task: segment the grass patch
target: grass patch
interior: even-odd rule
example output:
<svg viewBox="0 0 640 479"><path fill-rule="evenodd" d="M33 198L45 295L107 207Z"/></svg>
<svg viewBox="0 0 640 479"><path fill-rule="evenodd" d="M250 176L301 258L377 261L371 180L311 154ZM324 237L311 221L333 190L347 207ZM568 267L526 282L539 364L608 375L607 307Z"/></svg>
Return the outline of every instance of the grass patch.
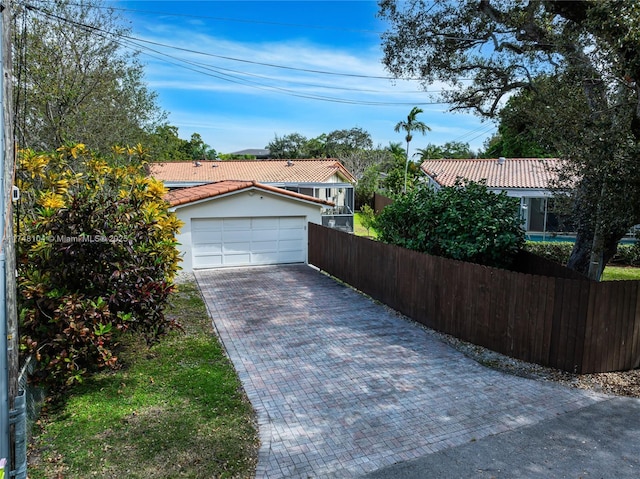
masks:
<svg viewBox="0 0 640 479"><path fill-rule="evenodd" d="M176 317L186 332L172 332L158 344L149 349L141 342L127 338L119 356L123 366L119 371L101 373L72 390L62 402L52 405L40 421L30 451L29 475L31 479L62 477L69 479L93 477L102 478L125 477L129 479L180 477L191 478L243 478L254 477L259 442L253 409L245 396L234 370L213 333L210 321L196 285L191 282L182 284L174 295L166 314Z"/></svg>
<svg viewBox="0 0 640 479"><path fill-rule="evenodd" d="M640 280L640 268L636 267L614 266L606 266L603 272L602 279L603 281L626 280Z"/></svg>
<svg viewBox="0 0 640 479"><path fill-rule="evenodd" d="M377 233L373 227L368 231L362 224L361 220L362 214L357 211L354 215L354 234L359 236L363 236L373 238L377 238Z"/></svg>

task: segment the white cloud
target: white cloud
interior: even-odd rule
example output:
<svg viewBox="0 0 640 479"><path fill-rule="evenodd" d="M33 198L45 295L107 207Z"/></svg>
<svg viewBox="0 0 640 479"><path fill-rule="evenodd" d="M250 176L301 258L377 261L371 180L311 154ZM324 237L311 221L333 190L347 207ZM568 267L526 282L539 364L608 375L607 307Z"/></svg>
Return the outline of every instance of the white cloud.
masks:
<svg viewBox="0 0 640 479"><path fill-rule="evenodd" d="M315 43L301 38L279 41L252 41L250 34L238 36L237 40L199 33L199 29L188 30L183 24L168 21L137 25L136 37L180 49L151 45L149 47L175 58L144 57L146 78L150 88L159 92L161 102L170 113L169 122L178 127L182 138L189 138L194 131L200 133L205 141L220 152L228 152L248 148L262 148L275 136L298 132L310 138L333 130L358 126L370 132L375 144L387 145L390 141L403 143L404 136L393 131L394 124L405 118L412 106L431 101L431 95L423 91L418 82L375 78L388 76L381 62L381 53L377 45L359 49ZM421 119L433 129L426 136L416 135L411 149L424 147L428 143L442 143L460 138L479 127L480 121L471 115L447 115L445 105L420 105L424 112ZM344 101L399 103L392 106L367 106L299 98L294 95L327 97ZM341 76L301 71L299 69L336 72L367 77ZM443 84L433 84L428 89L435 92L447 87ZM477 149L485 138L473 139L472 148ZM296 69L277 68L259 64L288 66ZM208 67L225 70L201 72ZM234 58L246 61L235 61L210 55Z"/></svg>

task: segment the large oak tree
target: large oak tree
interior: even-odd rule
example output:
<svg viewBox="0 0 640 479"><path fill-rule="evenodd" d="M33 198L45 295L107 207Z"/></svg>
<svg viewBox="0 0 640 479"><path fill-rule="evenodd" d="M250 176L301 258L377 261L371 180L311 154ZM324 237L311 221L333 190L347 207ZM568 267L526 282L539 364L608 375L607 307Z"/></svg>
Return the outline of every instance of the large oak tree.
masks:
<svg viewBox="0 0 640 479"><path fill-rule="evenodd" d="M418 77L427 85L437 80L450 84L441 96L456 109L468 109L486 117L495 117L510 96L525 91L530 93L531 107L536 109L534 130L540 138L545 137L566 161L567 168L561 172L562 186L571 193L576 214L577 240L568 266L597 280L620 239L632 225L640 223L640 169L638 165L640 144L640 4L623 0L467 0L414 0L410 2L381 0L380 15L390 22L390 30L383 35L384 64L396 77Z"/></svg>

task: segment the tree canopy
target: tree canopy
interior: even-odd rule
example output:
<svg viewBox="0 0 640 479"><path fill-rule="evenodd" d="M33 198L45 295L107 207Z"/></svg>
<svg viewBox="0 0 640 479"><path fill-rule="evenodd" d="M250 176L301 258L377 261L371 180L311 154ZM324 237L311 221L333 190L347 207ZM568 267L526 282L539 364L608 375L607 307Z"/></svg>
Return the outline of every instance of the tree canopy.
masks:
<svg viewBox="0 0 640 479"><path fill-rule="evenodd" d="M284 159L296 159L305 158L306 156L305 146L308 140L304 135L297 133L292 133L280 137L276 134L274 139L264 147L269 150L271 158Z"/></svg>
<svg viewBox="0 0 640 479"><path fill-rule="evenodd" d="M498 114L499 123L498 132L485 142L485 150L480 153L483 158L496 158L501 156L512 158L550 158L559 156L555 138L557 134L549 135L550 132L543 132L544 128L540 128L542 123L549 123L546 118L553 109L555 102L552 95L540 95L541 89L545 87L552 87L553 78L548 77L539 77L533 84L535 89L526 89L511 97Z"/></svg>
<svg viewBox="0 0 640 479"><path fill-rule="evenodd" d="M305 136L296 132L281 136L275 135L274 139L264 148L269 149L271 158L293 159L298 158L342 158L347 157L355 152L373 149L373 144L370 134L361 128L356 127L349 129L343 129L321 134L317 137L309 139Z"/></svg>
<svg viewBox="0 0 640 479"><path fill-rule="evenodd" d="M420 161L424 161L432 159L464 159L475 158L476 154L471 150L469 144L467 143L456 141L445 142L443 145L437 145L429 143L425 148L417 149L417 152L420 156Z"/></svg>
<svg viewBox="0 0 640 479"><path fill-rule="evenodd" d="M115 10L103 8L101 0L88 0L80 2L59 0L55 2L32 2L28 5L17 5L14 27L14 88L16 137L20 146L43 150L52 150L67 142L83 142L104 153L108 153L113 144L135 144L144 141L144 133L163 120L165 115L156 102L156 94L148 89L144 81L143 67L136 54L122 47L121 36L128 32Z"/></svg>
<svg viewBox="0 0 640 479"><path fill-rule="evenodd" d="M536 108L532 129L538 139L549 133L550 147L566 160L567 168L561 172L562 187L573 196L578 238L568 266L597 279L619 240L632 225L640 222L640 170L636 166L640 145L640 4L623 0L540 1L536 0L471 0L464 2L449 0L403 2L381 0L379 14L390 22L391 27L383 36L384 64L397 77L419 77L425 86L437 80L449 84L439 99L451 103L453 109L468 109L486 117L495 117L510 96L527 91L521 99Z"/></svg>
<svg viewBox="0 0 640 479"><path fill-rule="evenodd" d="M359 127L355 127L350 129L335 130L326 135L325 151L327 156L332 157L340 158L359 150L369 150L373 148L373 143L370 134L366 131Z"/></svg>

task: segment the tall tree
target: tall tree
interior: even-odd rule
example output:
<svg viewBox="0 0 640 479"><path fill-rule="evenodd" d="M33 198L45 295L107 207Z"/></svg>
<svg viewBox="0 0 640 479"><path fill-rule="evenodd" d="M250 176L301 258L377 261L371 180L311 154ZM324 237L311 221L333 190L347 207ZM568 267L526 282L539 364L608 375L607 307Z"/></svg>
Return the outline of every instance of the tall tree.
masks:
<svg viewBox="0 0 640 479"><path fill-rule="evenodd" d="M375 165L382 167L391 163L392 161L392 155L390 151L381 147L375 149L359 150L354 150L350 153L339 158L341 162L345 167L357 180L361 179L364 173L370 166Z"/></svg>
<svg viewBox="0 0 640 479"><path fill-rule="evenodd" d="M540 76L533 84L533 89L526 89L509 98L505 105L498 114L499 125L497 134L487 141L482 156L486 158L495 158L501 156L512 158L542 158L559 156L558 150L554 145L558 143L556 135L540 135L540 124L549 123L549 112L557 108L557 103L551 104L540 95L542 88L554 80L548 77ZM554 113L553 120L557 119L558 115ZM550 98L554 96L544 95Z"/></svg>
<svg viewBox="0 0 640 479"><path fill-rule="evenodd" d="M420 161L424 161L434 159L441 159L445 158L444 152L441 148L443 147L430 143L424 148L420 148L416 149L416 151L420 158Z"/></svg>
<svg viewBox="0 0 640 479"><path fill-rule="evenodd" d="M370 134L366 131L359 127L355 127L350 129L335 130L326 135L326 152L328 156L338 158L346 156L357 150L368 150L373 148L373 143Z"/></svg>
<svg viewBox="0 0 640 479"><path fill-rule="evenodd" d="M571 167L570 184L576 211L583 212L577 219L577 240L569 263L570 267L597 279L620 238L630 226L640 222L640 169L635 166L640 152L640 4L623 0L576 0L572 1L506 0L446 0L405 2L381 0L379 14L390 22L391 28L383 37L386 67L396 76L420 76L425 85L440 80L452 86L441 95L441 100L452 103L452 109L470 109L483 116L494 117L505 102L506 97L527 89L550 108L536 118L542 122L539 131L555 129L555 148ZM554 88L548 88L540 78L549 78ZM565 132L563 139L557 132ZM564 121L551 121L555 117Z"/></svg>
<svg viewBox="0 0 640 479"><path fill-rule="evenodd" d="M264 147L270 151L270 157L278 159L297 159L305 157L305 146L308 141L306 137L298 133L292 133L281 137L276 134L274 140Z"/></svg>
<svg viewBox="0 0 640 479"><path fill-rule="evenodd" d="M143 77L143 68L136 55L122 47L121 36L129 32L113 9L105 9L101 0L59 1L36 1L16 7L14 50L16 133L20 146L51 151L66 142L82 142L106 154L114 144L135 144L142 140L144 131L163 119L164 114L156 103L156 94L148 90Z"/></svg>
<svg viewBox="0 0 640 479"><path fill-rule="evenodd" d="M185 143L186 147L187 158L191 160L212 160L216 158L217 152L208 145L204 141L199 133L193 133L189 141Z"/></svg>
<svg viewBox="0 0 640 479"><path fill-rule="evenodd" d="M311 158L323 158L328 156L326 150L327 135L323 133L319 136L315 138L309 139L306 143L304 147L305 152L305 156Z"/></svg>
<svg viewBox="0 0 640 479"><path fill-rule="evenodd" d="M431 159L465 159L474 158L476 155L470 148L469 144L467 143L456 141L449 141L440 146L429 143L426 148L416 150L420 156L420 160L423 161Z"/></svg>
<svg viewBox="0 0 640 479"><path fill-rule="evenodd" d="M152 132L145 136L144 144L148 146L148 150L151 158L155 161L179 161L192 159L187 154L189 142L180 138L177 127L167 124L162 124L154 128Z"/></svg>
<svg viewBox="0 0 640 479"><path fill-rule="evenodd" d="M387 148L391 154L391 161L385 164L381 171L384 173L384 177L381 181L381 186L384 190L386 195L393 196L400 196L405 190L405 184L408 189L414 186L421 174L419 166L414 162L410 160L407 168L406 151L399 142L391 142ZM405 182L405 171L407 173Z"/></svg>
<svg viewBox="0 0 640 479"><path fill-rule="evenodd" d="M406 132L405 138L407 146L406 153L404 183L403 192L406 193L407 185L407 175L409 164L409 146L413 136L413 132L417 131L423 134L431 130L424 122L417 120L417 115L424 111L418 107L413 107L406 119L399 122L394 126L394 131L399 132L402 130Z"/></svg>

